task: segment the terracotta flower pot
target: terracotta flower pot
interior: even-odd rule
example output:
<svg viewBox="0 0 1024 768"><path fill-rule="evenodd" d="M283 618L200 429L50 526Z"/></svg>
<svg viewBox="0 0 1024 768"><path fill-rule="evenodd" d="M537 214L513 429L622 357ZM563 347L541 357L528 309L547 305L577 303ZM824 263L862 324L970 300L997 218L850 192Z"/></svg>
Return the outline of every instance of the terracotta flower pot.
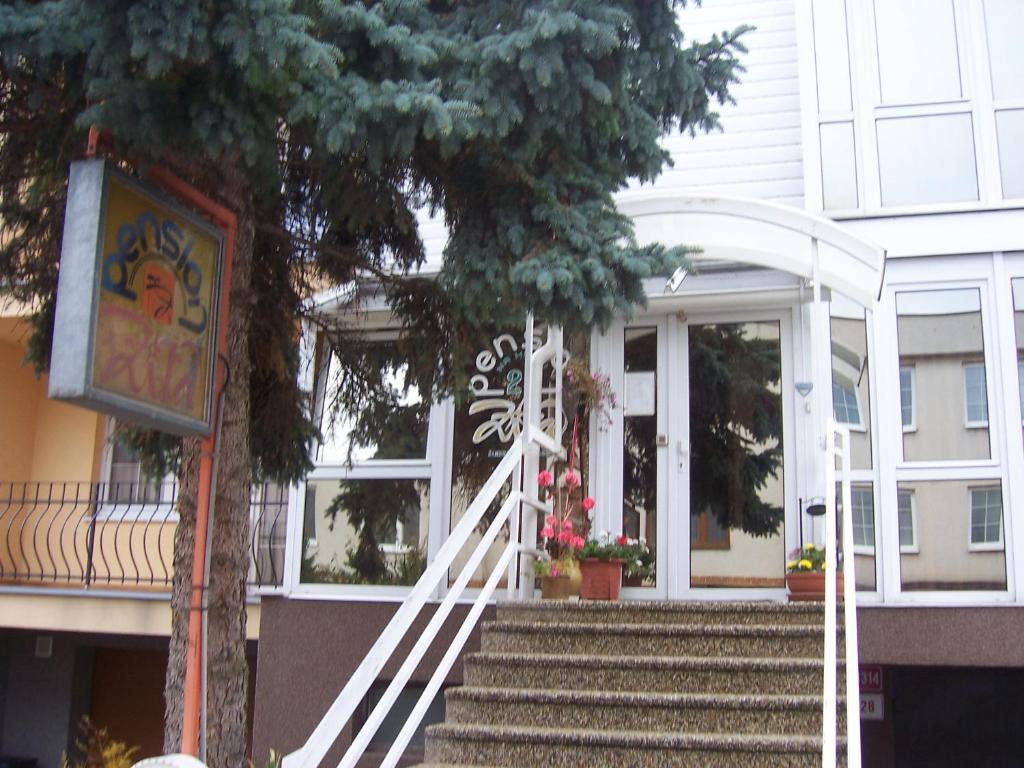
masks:
<svg viewBox="0 0 1024 768"><path fill-rule="evenodd" d="M579 594L581 599L602 600L619 600L622 577L623 560L603 560L592 558L588 558L580 561L582 576Z"/></svg>
<svg viewBox="0 0 1024 768"><path fill-rule="evenodd" d="M820 602L825 600L825 573L821 571L815 572L791 572L786 574L786 583L789 601L794 602L815 601ZM843 572L838 572L836 580L838 602L843 600L844 579Z"/></svg>
<svg viewBox="0 0 1024 768"><path fill-rule="evenodd" d="M572 560L568 572L553 576L544 576L540 577L541 585L542 599L567 599L579 595L582 576L578 561Z"/></svg>

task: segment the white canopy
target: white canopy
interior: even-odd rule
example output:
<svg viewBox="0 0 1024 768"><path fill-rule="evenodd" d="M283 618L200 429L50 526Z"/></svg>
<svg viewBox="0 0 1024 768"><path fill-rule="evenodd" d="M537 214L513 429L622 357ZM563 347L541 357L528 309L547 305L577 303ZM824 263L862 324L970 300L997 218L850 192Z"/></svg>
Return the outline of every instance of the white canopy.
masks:
<svg viewBox="0 0 1024 768"><path fill-rule="evenodd" d="M815 213L755 199L717 195L653 191L622 194L617 200L619 210L634 220L638 240L642 244L658 242L668 246L686 245L701 248L692 259L739 262L784 271L809 279L819 277L822 284L870 308L879 296L884 272L885 252L883 248L849 231L841 225Z"/></svg>

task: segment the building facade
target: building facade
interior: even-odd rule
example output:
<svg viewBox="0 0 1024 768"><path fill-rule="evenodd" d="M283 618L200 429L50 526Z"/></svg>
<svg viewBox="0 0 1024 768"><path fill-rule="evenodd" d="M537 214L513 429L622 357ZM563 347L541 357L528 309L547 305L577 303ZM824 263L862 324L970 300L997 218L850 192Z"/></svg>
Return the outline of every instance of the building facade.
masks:
<svg viewBox="0 0 1024 768"><path fill-rule="evenodd" d="M853 550L844 557L856 583L862 669L875 695L861 725L866 766L1011 763L1024 660L1024 468L1024 54L1012 37L1024 20L1024 6L1015 0L709 0L679 12L691 40L750 23L744 73L717 134L665 136L676 163L655 184L623 190L618 199L643 240L700 247L691 272L647 281L648 306L566 346L568 355L608 377L617 405L588 425L587 482L599 530L646 539L655 555L647 568L623 587L624 600L785 600L785 564L793 549L822 538L821 522L806 513L828 495L823 442L829 416L850 429ZM279 494L288 534L263 536L273 547L261 556L280 576L260 591L254 713L254 759L301 746L522 428L523 330L500 329L477 351L466 401L431 403L408 381L388 309L372 288L325 292L318 309L358 326L360 340L306 330L304 382L314 393L323 438L307 481ZM332 401L345 356L358 355L390 388L384 429L371 435ZM44 461L59 461L53 421L87 418L70 408L63 418L26 383L9 421ZM102 480L135 471L106 447L103 423L91 416L79 439L93 447L88 466L58 465L46 479ZM13 451L2 480L42 477L23 451ZM33 594L16 585L3 598L22 601L142 600ZM438 221L422 220L422 234L436 266L446 235ZM59 630L58 622L4 619L22 631ZM478 589L501 554L496 544L469 585ZM346 742L383 689L375 687L340 742ZM752 494L728 481L749 469L757 472ZM9 333L3 347L12 367L20 353ZM129 497L124 506L136 514L148 502ZM20 666L8 650L8 681ZM387 743L387 726L370 751ZM74 631L101 632L95 622ZM422 666L437 664L442 646Z"/></svg>

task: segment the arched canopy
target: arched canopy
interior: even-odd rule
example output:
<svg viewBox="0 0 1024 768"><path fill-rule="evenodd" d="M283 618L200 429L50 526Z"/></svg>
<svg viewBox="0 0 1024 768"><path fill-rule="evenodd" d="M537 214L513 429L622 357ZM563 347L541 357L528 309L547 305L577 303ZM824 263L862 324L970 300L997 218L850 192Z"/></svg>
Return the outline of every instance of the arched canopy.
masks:
<svg viewBox="0 0 1024 768"><path fill-rule="evenodd" d="M783 271L809 279L819 278L822 284L870 308L879 296L884 272L885 252L881 247L850 232L841 225L822 216L799 209L754 199L706 194L652 192L624 193L618 200L619 210L633 219L640 244L656 242L669 246L687 245L702 249L693 259L739 262Z"/></svg>

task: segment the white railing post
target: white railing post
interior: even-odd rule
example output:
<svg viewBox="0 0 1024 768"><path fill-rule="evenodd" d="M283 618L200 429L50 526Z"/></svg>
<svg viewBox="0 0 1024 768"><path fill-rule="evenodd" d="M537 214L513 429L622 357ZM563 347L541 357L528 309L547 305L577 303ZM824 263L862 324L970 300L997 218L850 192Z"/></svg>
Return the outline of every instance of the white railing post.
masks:
<svg viewBox="0 0 1024 768"><path fill-rule="evenodd" d="M835 489L836 479L836 459L840 459L840 489L842 516L841 522L844 580L843 595L844 607L845 663L846 678L847 768L861 768L859 693L859 660L856 603L856 578L853 543L852 494L850 478L851 454L849 429L828 419L826 436L826 502L825 535L826 573L823 704L822 766L832 768L836 765L837 743L837 593L835 575L838 564L838 545ZM837 449L837 436L842 447Z"/></svg>
<svg viewBox="0 0 1024 768"><path fill-rule="evenodd" d="M535 432L539 430L540 418L540 393L543 378L538 378L534 358L534 318L532 313L527 315L524 363L523 428L523 457L522 476L524 498L533 498L537 495L536 478L540 470L540 447L535 441ZM520 551L518 557L517 576L519 584L519 599L524 600L533 598L532 557L523 550L526 546L533 547L537 534L536 507L525 502L520 505L519 537Z"/></svg>
<svg viewBox="0 0 1024 768"><path fill-rule="evenodd" d="M836 428L842 440L842 475L841 479L843 564L844 572L844 626L846 669L847 768L861 768L859 668L858 630L856 608L856 581L852 510L852 493L850 475L852 460L849 428L843 426Z"/></svg>
<svg viewBox="0 0 1024 768"><path fill-rule="evenodd" d="M837 647L836 582L837 564L836 541L836 509L835 488L836 474L835 461L836 451L835 440L836 434L832 418L826 421L825 480L825 504L826 508L824 537L825 553L825 598L822 743L822 768L835 768L837 752L837 724L836 720L837 704L836 686L837 678Z"/></svg>

